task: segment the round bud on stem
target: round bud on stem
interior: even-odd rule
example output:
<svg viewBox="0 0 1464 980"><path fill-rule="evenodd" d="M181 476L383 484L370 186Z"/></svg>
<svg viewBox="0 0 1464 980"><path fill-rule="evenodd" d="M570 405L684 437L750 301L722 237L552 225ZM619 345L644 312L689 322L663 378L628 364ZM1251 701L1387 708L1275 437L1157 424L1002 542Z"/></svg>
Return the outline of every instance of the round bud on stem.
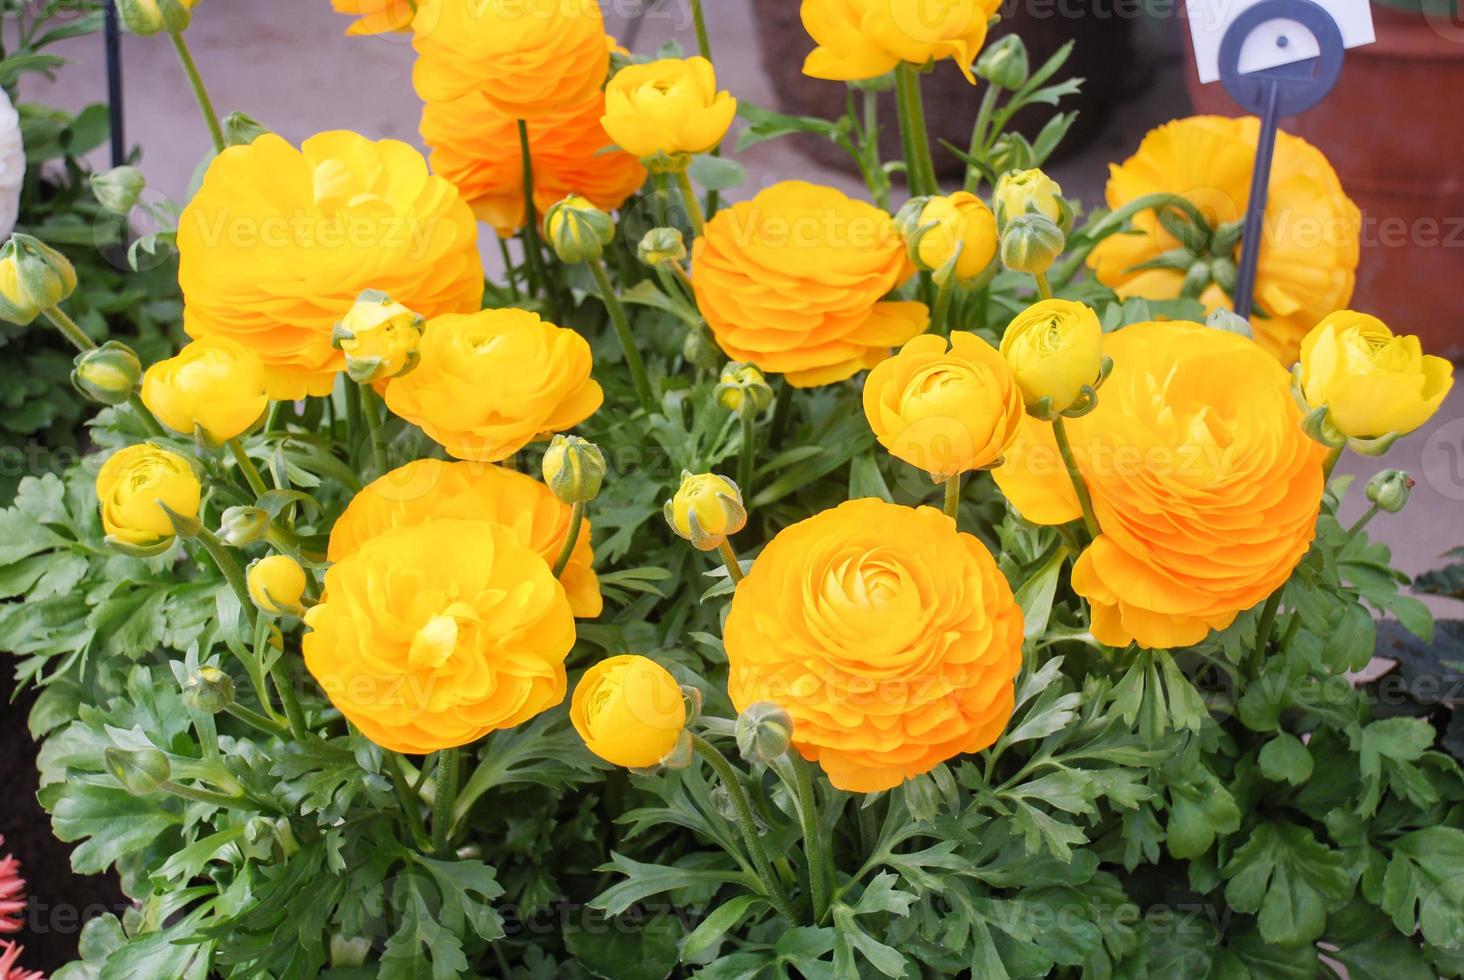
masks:
<svg viewBox="0 0 1464 980"><path fill-rule="evenodd" d="M733 481L716 474L693 474L684 471L676 495L664 504L663 515L674 532L689 541L699 550L708 551L719 548L729 535L734 534L745 526L747 517L740 490Z"/></svg>
<svg viewBox="0 0 1464 980"><path fill-rule="evenodd" d="M786 710L773 702L756 702L740 713L736 721L735 734L739 750L746 761L756 765L766 765L786 753L790 747L793 725L791 717Z"/></svg>
<svg viewBox="0 0 1464 980"><path fill-rule="evenodd" d="M687 250L682 232L678 229L670 227L655 227L646 232L637 247L637 254L640 261L646 265L653 268L669 264L676 264L686 260Z"/></svg>
<svg viewBox="0 0 1464 980"><path fill-rule="evenodd" d="M1007 34L986 48L975 63L975 74L1002 88L1013 90L1021 88L1029 78L1029 59L1024 43L1016 34Z"/></svg>
<svg viewBox="0 0 1464 980"><path fill-rule="evenodd" d="M1057 224L1045 215L1038 213L1024 213L1011 217L1001 237L1000 252L1002 264L1009 269L1036 275L1046 272L1063 252L1066 244L1065 236Z"/></svg>
<svg viewBox="0 0 1464 980"><path fill-rule="evenodd" d="M250 597L259 610L270 615L300 615L303 611L302 601L307 583L305 572L298 562L289 556L277 554L253 561L247 571L247 584Z"/></svg>
<svg viewBox="0 0 1464 980"><path fill-rule="evenodd" d="M1367 483L1365 492L1367 500L1386 513L1395 514L1401 511L1409 501L1415 482L1407 472L1395 469L1388 469L1375 474Z"/></svg>
<svg viewBox="0 0 1464 980"><path fill-rule="evenodd" d="M578 436L558 434L553 438L543 458L542 469L544 480L557 499L566 504L584 503L593 500L599 494L606 471L606 460L598 446Z"/></svg>
<svg viewBox="0 0 1464 980"><path fill-rule="evenodd" d="M237 146L248 145L261 136L271 132L268 128L246 113L235 111L226 116L222 122L226 142L228 146Z"/></svg>
<svg viewBox="0 0 1464 980"><path fill-rule="evenodd" d="M218 536L222 542L233 547L244 547L262 540L269 530L271 522L270 515L262 509L254 506L231 506L222 513Z"/></svg>
<svg viewBox="0 0 1464 980"><path fill-rule="evenodd" d="M141 36L149 36L161 33L177 34L187 29L191 22L191 8L196 0L117 0L122 21L128 31Z"/></svg>
<svg viewBox="0 0 1464 980"><path fill-rule="evenodd" d="M335 327L332 334L332 344L345 355L346 373L357 384L371 384L408 373L415 368L420 358L419 350L425 319L379 290L365 290L360 294L346 315Z"/></svg>
<svg viewBox="0 0 1464 980"><path fill-rule="evenodd" d="M217 714L234 703L236 696L235 684L228 674L215 667L203 667L186 677L183 687L183 702L191 709L211 714Z"/></svg>
<svg viewBox="0 0 1464 980"><path fill-rule="evenodd" d="M64 255L30 235L15 233L0 249L0 319L22 326L29 325L43 311L57 306L71 295L77 284L76 273L71 263Z"/></svg>
<svg viewBox="0 0 1464 980"><path fill-rule="evenodd" d="M123 165L105 171L94 173L90 176L90 185L99 204L106 210L114 214L126 215L134 208L147 182L141 171L134 167Z"/></svg>
<svg viewBox="0 0 1464 980"><path fill-rule="evenodd" d="M71 380L76 390L84 396L101 404L114 406L127 401L136 389L142 370L138 357L129 347L117 341L108 341L100 347L85 351L75 357Z"/></svg>
<svg viewBox="0 0 1464 980"><path fill-rule="evenodd" d="M614 240L615 223L609 214L597 208L584 197L572 195L550 206L544 217L544 228L551 247L560 261L569 264L598 260L603 254L604 247Z"/></svg>
<svg viewBox="0 0 1464 980"><path fill-rule="evenodd" d="M109 746L104 752L104 763L108 771L132 795L143 796L157 792L171 776L171 765L166 755L156 749L128 750Z"/></svg>
<svg viewBox="0 0 1464 980"><path fill-rule="evenodd" d="M715 393L718 403L735 414L756 416L768 408L775 395L761 370L751 363L733 362L723 367Z"/></svg>

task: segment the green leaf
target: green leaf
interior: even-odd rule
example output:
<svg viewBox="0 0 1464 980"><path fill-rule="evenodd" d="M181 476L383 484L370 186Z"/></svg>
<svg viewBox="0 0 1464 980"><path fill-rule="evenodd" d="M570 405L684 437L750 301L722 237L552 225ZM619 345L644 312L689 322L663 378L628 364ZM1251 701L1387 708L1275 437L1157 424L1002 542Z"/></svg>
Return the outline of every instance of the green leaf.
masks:
<svg viewBox="0 0 1464 980"><path fill-rule="evenodd" d="M700 153L692 159L688 172L694 182L709 191L722 191L740 186L746 181L746 172L742 165L733 158Z"/></svg>
<svg viewBox="0 0 1464 980"><path fill-rule="evenodd" d="M1458 948L1464 945L1464 919L1458 912L1464 905L1464 831L1453 827L1426 827L1403 835L1394 842L1393 853L1385 874L1381 904L1401 934L1410 935L1420 929L1425 939L1436 946Z"/></svg>
<svg viewBox="0 0 1464 980"><path fill-rule="evenodd" d="M1267 942L1289 945L1309 943L1320 937L1326 925L1327 912L1342 907L1352 895L1353 885L1344 868L1341 855L1316 840L1306 828L1284 821L1270 821L1259 824L1246 842L1236 849L1221 871L1228 880L1225 890L1226 900L1238 911L1258 914L1259 931Z"/></svg>
<svg viewBox="0 0 1464 980"><path fill-rule="evenodd" d="M1359 763L1363 787L1356 812L1369 817L1378 807L1384 775L1384 760L1387 760L1387 773L1390 779L1417 774L1417 769L1412 764L1432 748L1437 735L1432 725L1424 719L1399 716L1372 722L1362 729L1359 753Z"/></svg>
<svg viewBox="0 0 1464 980"><path fill-rule="evenodd" d="M600 866L597 870L620 873L627 879L612 886L588 903L590 907L606 912L610 916L620 915L636 903L653 895L662 894L697 885L739 884L748 891L757 891L755 880L745 873L731 870L701 869L642 863L611 850L611 861Z"/></svg>
<svg viewBox="0 0 1464 980"><path fill-rule="evenodd" d="M618 920L587 919L570 921L564 932L565 945L583 967L596 976L612 980L663 980L675 970L678 961L677 946L683 930L680 922L675 915L663 914L644 921L634 919Z"/></svg>
<svg viewBox="0 0 1464 980"><path fill-rule="evenodd" d="M1297 737L1286 732L1281 732L1262 747L1257 758L1262 772L1269 780L1299 785L1310 777L1313 766L1311 756L1306 747Z"/></svg>
<svg viewBox="0 0 1464 980"><path fill-rule="evenodd" d="M1172 857L1191 861L1208 852L1218 836L1234 833L1240 826L1241 815L1233 796L1207 766L1201 765L1190 774L1192 778L1184 782L1170 785L1170 810L1166 833L1167 847Z"/></svg>
<svg viewBox="0 0 1464 980"><path fill-rule="evenodd" d="M65 842L83 841L71 853L71 866L79 874L99 874L127 856L147 846L168 828L181 823L180 813L162 807L163 796L138 797L120 788L101 784L91 779L76 778L62 783L51 784L41 792L42 803L51 814L53 830L58 838Z"/></svg>
<svg viewBox="0 0 1464 980"><path fill-rule="evenodd" d="M698 955L722 941L727 932L738 927L747 916L758 906L769 907L766 899L756 895L741 895L724 902L711 912L681 943L680 960L685 963L695 959Z"/></svg>
<svg viewBox="0 0 1464 980"><path fill-rule="evenodd" d="M400 916L400 926L387 940L380 960L378 977L387 980L456 980L468 971L469 965L457 935L441 926L435 917L423 891L424 883L418 874L408 871L398 877L393 903Z"/></svg>

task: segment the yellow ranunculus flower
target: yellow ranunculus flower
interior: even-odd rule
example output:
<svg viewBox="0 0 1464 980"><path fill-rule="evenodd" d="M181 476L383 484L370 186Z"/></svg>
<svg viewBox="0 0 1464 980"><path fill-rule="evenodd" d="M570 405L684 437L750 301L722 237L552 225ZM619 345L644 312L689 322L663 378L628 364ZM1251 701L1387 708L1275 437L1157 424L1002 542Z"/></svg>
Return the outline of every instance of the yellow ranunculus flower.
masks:
<svg viewBox="0 0 1464 980"><path fill-rule="evenodd" d="M1074 404L1084 386L1093 384L1099 376L1102 365L1102 327L1095 312L1083 303L1058 299L1039 301L1016 316L1007 327L1001 341L1000 352L1012 369L1028 406L1034 406L1044 398L1050 398L1052 412L1063 412Z"/></svg>
<svg viewBox="0 0 1464 980"><path fill-rule="evenodd" d="M247 145L230 147L211 162L200 189L179 217L179 279L185 301L185 328L192 337L227 336L254 350L264 362L269 395L278 400L328 394L345 359L332 344L332 330L363 289L379 289L427 318L481 307L483 276L473 213L448 181L429 174L424 158L407 144L392 140L375 141L339 130L310 137L297 151L276 134L264 134Z"/></svg>
<svg viewBox="0 0 1464 980"><path fill-rule="evenodd" d="M440 519L388 531L372 539L326 571L323 599L306 613L302 645L306 666L335 706L373 742L392 751L421 754L470 743L491 731L516 726L562 701L567 685L564 661L575 640L574 618L563 589L541 556L521 543L510 529L487 521Z"/></svg>
<svg viewBox="0 0 1464 980"><path fill-rule="evenodd" d="M935 335L919 336L905 345L898 354L875 367L866 381L863 396L864 412L880 444L900 459L930 474L936 481L996 464L1015 437L1024 412L1022 392L1010 368L995 348L976 334L955 330L949 340Z"/></svg>
<svg viewBox="0 0 1464 980"><path fill-rule="evenodd" d="M1346 436L1367 439L1412 432L1432 417L1453 385L1453 365L1443 358L1423 354L1417 336L1395 334L1376 317L1343 309L1328 316L1305 337L1301 344L1300 381L1305 400L1314 408L1327 407L1329 421Z"/></svg>
<svg viewBox="0 0 1464 980"><path fill-rule="evenodd" d="M1062 225L1066 210L1060 185L1041 170L1035 169L1010 171L999 178L993 193L993 206L998 222L1003 226L1011 218L1024 213L1041 213L1058 225Z"/></svg>
<svg viewBox="0 0 1464 980"><path fill-rule="evenodd" d="M1023 616L988 549L939 511L860 498L784 529L767 545L736 590L723 632L729 664L728 693L739 712L760 701L779 705L791 715L793 747L808 760L818 761L835 787L857 793L889 789L960 754L979 751L993 743L1009 721L1014 702L1013 682L1022 662Z"/></svg>
<svg viewBox="0 0 1464 980"><path fill-rule="evenodd" d="M347 373L354 382L371 385L400 375L416 367L424 320L421 316L379 291L367 290L362 293L333 332L334 345L344 354Z"/></svg>
<svg viewBox="0 0 1464 980"><path fill-rule="evenodd" d="M786 180L715 214L693 246L693 282L698 306L723 352L731 359L755 363L765 373L782 373L793 386L808 387L844 380L887 357L890 349L925 331L930 318L924 304L884 300L885 296L915 273L895 223L888 213L867 203L852 200L836 189Z"/></svg>
<svg viewBox="0 0 1464 980"><path fill-rule="evenodd" d="M494 109L479 92L446 102L427 102L422 113L421 130L423 140L431 149L430 162L434 172L454 183L478 216L506 238L523 226L525 209L517 120ZM533 168L533 194L537 213L542 215L557 201L572 193L581 195L607 212L619 208L646 180L646 171L638 159L623 151L607 149L612 141L600 123L606 99L598 88L580 100L528 121L527 125Z"/></svg>
<svg viewBox="0 0 1464 980"><path fill-rule="evenodd" d="M570 711L571 722L592 753L614 765L633 768L650 768L675 749L686 720L685 700L675 679L664 667L641 655L618 655L599 662L589 668L574 690Z"/></svg>
<svg viewBox="0 0 1464 980"><path fill-rule="evenodd" d="M663 516L675 533L691 542L699 550L711 550L719 547L727 537L740 531L746 525L747 515L739 487L731 480L713 473L693 474L684 471L675 496L663 506Z"/></svg>
<svg viewBox="0 0 1464 980"><path fill-rule="evenodd" d="M918 220L919 227L934 225L917 232L916 256L924 268L940 273L954 259L953 273L957 280L970 280L979 275L995 256L998 246L997 221L985 204L974 195L963 190L950 195L931 198L922 210Z"/></svg>
<svg viewBox="0 0 1464 980"><path fill-rule="evenodd" d="M97 475L96 488L103 527L108 538L134 548L147 549L166 543L175 536L174 527L163 506L186 518L196 518L201 500L201 485L188 460L166 450L144 443L126 447L109 457Z"/></svg>
<svg viewBox="0 0 1464 980"><path fill-rule="evenodd" d="M419 55L412 74L417 93L426 102L439 102L477 93L508 118L532 120L588 97L603 86L609 66L610 46L597 0L419 0L414 45Z"/></svg>
<svg viewBox="0 0 1464 980"><path fill-rule="evenodd" d="M250 598L258 609L270 615L299 614L302 610L302 600L307 584L306 572L295 559L283 554L275 554L257 560L249 566L246 578Z"/></svg>
<svg viewBox="0 0 1464 980"><path fill-rule="evenodd" d="M721 142L736 115L737 101L726 91L718 92L712 63L700 56L683 59L662 59L645 64L633 64L619 70L606 86L606 108L601 123L614 142L627 152L643 160L662 154L670 156L708 152Z"/></svg>
<svg viewBox="0 0 1464 980"><path fill-rule="evenodd" d="M590 345L577 333L542 320L537 314L519 309L502 309L436 318L429 323L422 342L420 363L414 371L389 383L385 398L392 412L419 426L454 457L491 463L506 459L536 439L573 427L593 414L604 400L600 385L591 379Z"/></svg>
<svg viewBox="0 0 1464 980"><path fill-rule="evenodd" d="M251 350L226 336L208 336L186 345L175 357L154 363L143 375L141 395L143 401L163 425L176 432L190 435L200 428L208 440L218 444L241 435L261 420L267 408L265 370L259 357Z"/></svg>
<svg viewBox="0 0 1464 980"><path fill-rule="evenodd" d="M1295 360L1301 338L1328 313L1346 306L1352 294L1359 257L1361 217L1323 153L1302 139L1280 131L1277 138L1254 295L1260 314L1251 320L1258 342L1288 366ZM1112 210L1151 193L1180 193L1208 217L1212 228L1244 219L1258 135L1258 119L1199 116L1170 122L1148 133L1133 156L1111 168L1105 201ZM1187 273L1182 269L1138 268L1183 244L1159 220L1151 209L1136 214L1131 225L1140 234L1115 234L1100 242L1087 260L1099 280L1114 289L1121 298L1171 299L1179 297ZM1209 311L1233 305L1221 287L1212 283L1199 297Z"/></svg>
<svg viewBox="0 0 1464 980"><path fill-rule="evenodd" d="M1312 542L1323 489L1322 448L1303 433L1286 373L1269 353L1245 336L1186 322L1133 324L1103 337L1114 367L1091 414L1065 422L1078 468L1088 488L1102 533L1075 563L1072 587L1090 601L1092 634L1102 643L1121 648L1132 642L1152 649L1193 645L1264 600L1285 582ZM1061 524L1080 518L1080 509L1054 440L1052 425L1027 416L1004 465L993 472L996 482L1022 516L1038 524Z"/></svg>
<svg viewBox="0 0 1464 980"><path fill-rule="evenodd" d="M410 31L415 12L415 0L331 0L333 9L338 13L354 15L360 17L347 28L347 35L370 35Z"/></svg>
<svg viewBox="0 0 1464 980"><path fill-rule="evenodd" d="M950 58L973 85L976 81L971 68L986 39L988 22L1000 6L998 0L944 0L934 3L929 0L803 0L800 11L803 25L818 46L808 56L803 67L804 75L831 80L852 81L877 77L894 69L902 61L919 66Z"/></svg>
<svg viewBox="0 0 1464 980"><path fill-rule="evenodd" d="M483 520L507 528L517 541L540 556L547 568L553 566L569 530L571 507L557 500L547 486L529 476L496 465L423 459L408 463L374 480L355 496L331 529L327 558L334 563L341 562L375 538L391 530L441 519ZM602 600L594 568L590 522L585 521L561 578L575 616L594 619L602 611Z"/></svg>

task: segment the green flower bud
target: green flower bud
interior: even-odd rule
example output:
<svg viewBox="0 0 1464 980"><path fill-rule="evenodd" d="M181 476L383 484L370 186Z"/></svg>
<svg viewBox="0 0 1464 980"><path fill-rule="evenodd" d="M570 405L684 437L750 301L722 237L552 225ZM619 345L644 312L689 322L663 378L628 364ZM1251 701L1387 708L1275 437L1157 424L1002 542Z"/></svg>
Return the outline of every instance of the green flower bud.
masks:
<svg viewBox="0 0 1464 980"><path fill-rule="evenodd" d="M15 233L0 249L0 319L22 326L29 325L43 311L57 306L71 295L77 284L76 273L70 261L58 251L29 235Z"/></svg>
<svg viewBox="0 0 1464 980"><path fill-rule="evenodd" d="M105 171L94 173L90 176L91 188L100 205L109 212L120 215L126 215L133 209L146 185L146 180L141 171L134 167L123 165Z"/></svg>
<svg viewBox="0 0 1464 980"><path fill-rule="evenodd" d="M1375 474L1366 485L1366 497L1369 502L1378 506L1380 510L1392 514L1400 512L1407 504L1416 483L1407 472L1390 468Z"/></svg>
<svg viewBox="0 0 1464 980"><path fill-rule="evenodd" d="M248 145L261 136L271 132L268 128L246 113L235 111L226 116L222 123L227 146Z"/></svg>
<svg viewBox="0 0 1464 980"><path fill-rule="evenodd" d="M149 36L161 33L177 34L187 29L191 22L191 8L196 0L118 0L118 7L124 25L130 32L142 36Z"/></svg>
<svg viewBox="0 0 1464 980"><path fill-rule="evenodd" d="M719 364L724 356L707 329L698 327L689 330L683 343L683 356L687 362L701 368L714 368Z"/></svg>
<svg viewBox="0 0 1464 980"><path fill-rule="evenodd" d="M1035 162L1035 153L1029 141L1018 132L1007 132L998 137L988 155L988 163L996 173L1003 173L1013 170L1026 170L1032 168Z"/></svg>
<svg viewBox="0 0 1464 980"><path fill-rule="evenodd" d="M699 550L708 551L718 548L728 536L741 530L746 525L747 515L740 490L730 479L712 473L694 474L683 471L680 485L674 497L663 506L663 516L674 532L689 541Z"/></svg>
<svg viewBox="0 0 1464 980"><path fill-rule="evenodd" d="M606 471L606 460L598 446L578 436L558 434L554 436L543 458L542 469L544 480L557 499L566 504L584 503L594 499L599 494Z"/></svg>
<svg viewBox="0 0 1464 980"><path fill-rule="evenodd" d="M615 238L615 223L609 214L596 208L591 202L581 196L571 195L551 206L543 217L546 235L555 253L561 261L570 264L599 259L605 247Z"/></svg>
<svg viewBox="0 0 1464 980"><path fill-rule="evenodd" d="M1024 43L1016 34L1007 34L986 48L975 64L975 74L1002 88L1013 90L1021 88L1029 78L1029 65L1028 56Z"/></svg>
<svg viewBox="0 0 1464 980"><path fill-rule="evenodd" d="M919 240L928 228L922 228L921 218L932 197L927 195L912 197L898 209L893 218L896 227L913 261L917 259Z"/></svg>
<svg viewBox="0 0 1464 980"><path fill-rule="evenodd" d="M793 722L787 711L773 702L755 702L738 715L735 726L736 741L743 758L750 763L757 765L766 765L786 753L791 745Z"/></svg>
<svg viewBox="0 0 1464 980"><path fill-rule="evenodd" d="M109 746L104 752L104 765L129 793L139 796L149 795L157 791L171 776L171 765L166 755L156 749L128 750Z"/></svg>
<svg viewBox="0 0 1464 980"><path fill-rule="evenodd" d="M142 372L140 361L132 350L118 341L108 341L100 347L82 352L75 357L71 380L76 390L84 396L105 405L116 405L126 402L136 388Z"/></svg>
<svg viewBox="0 0 1464 980"><path fill-rule="evenodd" d="M754 416L766 410L773 400L773 392L760 369L749 363L731 362L723 368L714 394L720 405L738 415L746 414Z"/></svg>
<svg viewBox="0 0 1464 980"><path fill-rule="evenodd" d="M1039 213L1025 213L1011 217L1001 238L1000 253L1002 264L1010 270L1033 274L1045 273L1065 249L1066 239L1059 227L1049 218Z"/></svg>
<svg viewBox="0 0 1464 980"><path fill-rule="evenodd" d="M183 687L183 702L191 709L216 714L224 710L235 701L236 692L233 680L227 674L215 667L203 667L186 677Z"/></svg>
<svg viewBox="0 0 1464 980"><path fill-rule="evenodd" d="M263 509L252 506L231 506L222 513L218 535L221 541L232 547L244 547L262 540L270 529L271 522L270 515Z"/></svg>
<svg viewBox="0 0 1464 980"><path fill-rule="evenodd" d="M653 268L666 264L680 263L685 260L687 253L684 237L680 230L672 227L659 227L648 230L638 245L637 256L642 263Z"/></svg>

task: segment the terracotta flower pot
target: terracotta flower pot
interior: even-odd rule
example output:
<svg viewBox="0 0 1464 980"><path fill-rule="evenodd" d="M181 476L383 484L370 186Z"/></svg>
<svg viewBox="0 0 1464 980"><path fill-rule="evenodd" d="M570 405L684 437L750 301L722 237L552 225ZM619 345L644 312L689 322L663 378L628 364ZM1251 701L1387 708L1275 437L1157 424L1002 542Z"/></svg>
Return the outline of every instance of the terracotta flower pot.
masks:
<svg viewBox="0 0 1464 980"><path fill-rule="evenodd" d="M1464 90L1464 26L1417 13L1373 5L1377 43L1348 50L1339 83L1324 102L1297 117L1283 120L1283 129L1306 139L1324 152L1337 170L1344 187L1363 212L1362 253L1352 307L1379 316L1397 331L1420 334L1427 351L1447 356L1464 356L1464 294L1457 287L1464 262L1464 136L1458 109L1447 104ZM1189 68L1186 81L1197 113L1236 115L1240 112L1219 83L1201 85L1194 70L1194 56L1184 24Z"/></svg>
<svg viewBox="0 0 1464 980"><path fill-rule="evenodd" d="M1081 94L1063 99L1062 111L1078 110L1080 114L1057 152L1057 159L1075 152L1102 128L1119 97L1124 75L1113 67L1127 62L1133 18L1115 15L1113 5L1097 0L1070 0L1062 6L1063 16L1047 5L1003 4L1001 25L992 33L992 39L1014 31L1025 41L1034 70L1068 40L1076 40L1074 51L1058 78L1077 76L1085 79ZM834 119L845 112L846 87L842 84L803 76L801 68L814 44L801 25L798 0L753 0L764 68L777 92L780 112ZM927 124L933 141L943 139L963 149L967 146L985 83L973 88L952 64L941 63L921 81ZM901 153L893 94L888 92L880 98L882 153L885 159L896 159ZM826 165L855 170L847 155L839 148L812 136L792 136L801 150ZM1025 110L1015 117L1016 127L1031 138L1053 112L1046 106ZM934 163L942 177L962 173L963 163L936 143L933 149ZM1094 7L1092 15L1080 15L1089 6Z"/></svg>

